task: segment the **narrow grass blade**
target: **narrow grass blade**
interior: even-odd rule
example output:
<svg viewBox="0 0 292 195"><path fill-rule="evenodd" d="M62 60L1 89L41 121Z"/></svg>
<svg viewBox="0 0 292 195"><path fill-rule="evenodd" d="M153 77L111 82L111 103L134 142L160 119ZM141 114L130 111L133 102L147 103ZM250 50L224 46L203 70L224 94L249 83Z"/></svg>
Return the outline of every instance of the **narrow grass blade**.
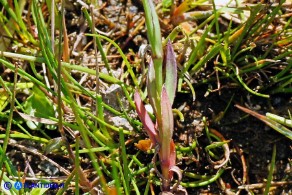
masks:
<svg viewBox="0 0 292 195"><path fill-rule="evenodd" d="M111 170L112 177L114 181L114 187L110 188L111 189L116 192L116 195L120 195L123 193L119 190L121 187L122 182L118 171L119 166L118 168L117 163L111 163L111 168L112 172ZM117 157L117 155L111 155L111 161L114 162L115 162L115 161Z"/></svg>
<svg viewBox="0 0 292 195"><path fill-rule="evenodd" d="M272 156L270 168L267 180L265 189L264 194L264 195L268 195L270 190L271 183L273 178L273 174L275 169L276 157L276 144L274 144L272 154Z"/></svg>
<svg viewBox="0 0 292 195"><path fill-rule="evenodd" d="M270 113L266 113L266 117L270 118L268 119L272 119L272 120L277 122L288 127L291 127L292 129L292 120L287 119L283 117Z"/></svg>
<svg viewBox="0 0 292 195"><path fill-rule="evenodd" d="M235 40L235 38L231 38L232 36L230 38L229 40L231 41L235 41L233 51L231 56L235 56L235 55L238 51L238 49L241 45L244 38L249 32L251 29L253 24L257 18L257 16L260 11L263 7L263 5L261 4L256 5L258 6L253 7L251 11L250 10L251 15L250 16L246 22L247 23L243 24L241 29L238 34L235 35L238 36ZM232 61L236 60L233 57Z"/></svg>
<svg viewBox="0 0 292 195"><path fill-rule="evenodd" d="M1 156L0 161L0 169L1 169L4 162L5 156L7 149L10 136L13 119L13 111L15 107L16 91L16 86L18 78L17 68L17 64L15 67L15 69L16 69L14 74L14 78L13 82L14 82L12 93L12 96L10 98L10 111L7 123L7 126L5 132L5 136L3 144L3 152L0 156ZM2 179L2 177L0 180L0 184Z"/></svg>
<svg viewBox="0 0 292 195"><path fill-rule="evenodd" d="M120 47L116 42L105 36L98 34L84 34L87 36L95 36L99 38L104 39L114 46L118 51L126 65L129 73L132 78L133 81L135 86L138 88L139 86L139 84L135 75L133 71L132 66L129 62L127 57L124 53ZM100 72L100 76L102 79L102 76Z"/></svg>
<svg viewBox="0 0 292 195"><path fill-rule="evenodd" d="M202 57L202 56L205 51L206 40L208 33L215 23L215 20L213 20L208 27L204 32L196 46L192 51L190 55L189 59L186 63L183 70L183 74L181 75L185 74L194 63L194 62L198 61L196 60ZM197 65L192 68L192 70L193 72L199 69L201 65ZM208 60L210 59L208 58L207 58Z"/></svg>
<svg viewBox="0 0 292 195"><path fill-rule="evenodd" d="M290 130L284 126L276 122L271 119L270 119L263 115L257 113L253 111L243 107L236 104L235 107L236 107L241 110L255 117L264 122L264 123L280 133L288 138L292 140L292 131Z"/></svg>
<svg viewBox="0 0 292 195"><path fill-rule="evenodd" d="M120 146L122 162L123 162L122 166L124 175L125 183L124 190L125 188L125 194L128 195L130 191L130 185L129 187L130 179L130 171L128 165L126 149L125 141L124 136L122 129L120 129L119 134Z"/></svg>
<svg viewBox="0 0 292 195"><path fill-rule="evenodd" d="M98 116L97 117L101 119L103 122L104 120L104 109L102 105L102 99L101 95L97 94L96 101L97 99L96 105L97 103L97 112ZM99 126L101 130L105 137L107 137L107 139L111 140L111 137L108 132L105 126L106 125L100 124L99 125Z"/></svg>
<svg viewBox="0 0 292 195"><path fill-rule="evenodd" d="M221 44L215 44L205 56L201 58L199 62L191 69L190 74L193 75L199 70L203 67L202 66L215 56L218 54L223 47Z"/></svg>
<svg viewBox="0 0 292 195"><path fill-rule="evenodd" d="M75 136L76 143L75 141L75 154L74 165L75 167L79 167L80 165L79 152L80 140L80 136L81 135L77 134ZM79 178L80 180L79 174L75 174L75 194L79 194Z"/></svg>
<svg viewBox="0 0 292 195"><path fill-rule="evenodd" d="M235 72L235 73L238 80L245 89L251 93L258 96L266 98L269 98L270 96L266 94L259 93L249 88L245 82L244 84L244 82L240 76L239 70L237 66Z"/></svg>

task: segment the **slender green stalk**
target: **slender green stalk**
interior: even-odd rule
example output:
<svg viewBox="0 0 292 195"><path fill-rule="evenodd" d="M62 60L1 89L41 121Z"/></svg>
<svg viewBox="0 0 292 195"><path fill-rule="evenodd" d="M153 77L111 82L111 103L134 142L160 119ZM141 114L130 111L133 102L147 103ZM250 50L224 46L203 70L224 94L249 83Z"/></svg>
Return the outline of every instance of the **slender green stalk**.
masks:
<svg viewBox="0 0 292 195"><path fill-rule="evenodd" d="M133 161L141 168L144 167L144 163L143 165L137 157L138 154L139 156L140 151L135 155L131 156Z"/></svg>
<svg viewBox="0 0 292 195"><path fill-rule="evenodd" d="M100 117L100 120L104 121L104 115L102 103L102 99L101 95L97 94L96 95L96 106L97 112L96 114L98 115L96 115L99 119ZM104 136L108 138L110 141L111 139L111 137L105 126L106 125L104 125L100 123L100 125L99 126Z"/></svg>
<svg viewBox="0 0 292 195"><path fill-rule="evenodd" d="M191 82L185 77L184 80L187 84L189 87L191 91L193 99L192 97L193 102L194 101L196 100L196 93L194 88Z"/></svg>
<svg viewBox="0 0 292 195"><path fill-rule="evenodd" d="M140 195L141 190L139 189L137 185L136 178L134 177L132 177L131 180L132 185L136 195Z"/></svg>
<svg viewBox="0 0 292 195"><path fill-rule="evenodd" d="M131 65L128 60L126 56L123 52L121 48L120 49L119 45L114 42L114 41L107 37L99 34L84 34L88 36L93 36L98 37L104 39L116 47L118 51L125 63L127 67L128 71L131 76L135 86L136 88L137 86L138 89L139 85L138 81L134 73Z"/></svg>
<svg viewBox="0 0 292 195"><path fill-rule="evenodd" d="M64 185L64 188L60 188L57 193L56 195L61 195L65 194L65 192L68 188L71 183L74 176L75 174L75 177L78 173L76 174L77 167L76 166L67 178Z"/></svg>
<svg viewBox="0 0 292 195"><path fill-rule="evenodd" d="M245 89L251 93L258 96L266 98L269 98L270 96L266 94L259 93L251 89L244 83L242 79L239 75L239 70L236 66L236 76L238 80Z"/></svg>
<svg viewBox="0 0 292 195"><path fill-rule="evenodd" d="M182 152L190 152L194 150L197 146L197 141L194 140L192 144L189 145L191 146L186 147L180 146L176 146L176 150Z"/></svg>
<svg viewBox="0 0 292 195"><path fill-rule="evenodd" d="M212 144L205 147L205 150L210 151L210 149L212 149L220 147L226 144L227 143L229 143L229 141L224 141L220 142L212 143Z"/></svg>
<svg viewBox="0 0 292 195"><path fill-rule="evenodd" d="M111 177L111 172L107 169L109 168L105 165L104 161L101 160L100 163L101 169L102 169L104 174L108 177ZM112 161L111 164L116 164L112 162L115 162L113 161Z"/></svg>
<svg viewBox="0 0 292 195"><path fill-rule="evenodd" d="M44 88L48 91L54 94L55 96L56 94L56 93L50 89L44 84L40 81L35 78L26 72L22 69L21 68L17 68L18 75L25 79L30 81ZM1 58L0 57L0 62L5 66L15 72L16 69L14 65L11 63Z"/></svg>
<svg viewBox="0 0 292 195"><path fill-rule="evenodd" d="M57 100L58 124L58 128L62 137L62 139L65 144L69 153L70 149L71 148L67 146L69 146L68 143L63 127L63 122L62 103L61 84L62 76L61 72L62 70L61 66L62 52L62 44L63 30L64 28L62 19L63 21L64 19L64 1L62 0L61 3L61 16L62 20L60 20L60 31L59 35L58 54L59 54L58 57L57 78ZM52 48L54 47L53 45ZM53 50L52 51L53 53Z"/></svg>
<svg viewBox="0 0 292 195"><path fill-rule="evenodd" d="M12 133L14 134L10 134L9 137L13 138L16 139L14 138L21 139L26 139L36 141L42 143L48 143L48 140L44 138L41 138L36 136L32 136L21 133ZM0 134L0 139L6 139L6 135L4 134Z"/></svg>
<svg viewBox="0 0 292 195"><path fill-rule="evenodd" d="M274 169L275 169L276 153L276 144L273 145L272 157L271 161L270 168L267 180L265 189L264 194L264 195L268 195L269 193L270 188L273 177Z"/></svg>
<svg viewBox="0 0 292 195"><path fill-rule="evenodd" d="M17 170L14 166L11 161L6 155L7 154L3 153L3 150L0 144L0 156L4 155L2 156L4 156L4 161L3 161L6 167L6 173L7 171L8 175L13 176L17 176ZM1 172L2 168L0 171L0 174L2 178L3 178L2 176L5 175L4 172ZM0 182L1 184L1 180Z"/></svg>
<svg viewBox="0 0 292 195"><path fill-rule="evenodd" d="M10 135L11 127L13 119L13 115L15 103L16 89L16 85L18 77L17 76L17 71L18 69L16 64L15 68L14 79L14 85L12 93L12 96L10 98L10 111L8 119L7 126L6 128L4 141L2 151L0 162L0 169L2 169L2 166L4 161L7 148ZM1 184L2 177L0 178L0 182Z"/></svg>
<svg viewBox="0 0 292 195"><path fill-rule="evenodd" d="M163 47L165 47L170 39L172 42L178 35L181 31L182 33L182 27L180 26L176 26L172 31L165 39L162 43Z"/></svg>
<svg viewBox="0 0 292 195"><path fill-rule="evenodd" d="M75 169L80 166L79 153L79 148L80 136L77 134L75 137L75 156L74 163ZM75 174L75 195L79 195L79 174Z"/></svg>
<svg viewBox="0 0 292 195"><path fill-rule="evenodd" d="M106 54L103 49L102 43L101 42L99 36L95 36L93 37L94 41L94 47L96 52L95 55L96 59L96 63L98 63L97 54L97 49L98 49L101 55L102 60L104 63L106 68L109 73L110 76L113 76L111 72L111 69L107 59ZM94 10L93 9L94 5L90 5L91 19L89 14L87 10L88 9L83 8L82 10L88 22L91 29L92 34L94 34L98 35L98 33L96 32L94 24L95 24L94 19L94 13L93 15ZM99 72L96 68L96 75L97 77L99 76Z"/></svg>
<svg viewBox="0 0 292 195"><path fill-rule="evenodd" d="M112 173L111 171L115 184L115 188L118 195L121 195L121 190L120 192L121 184L120 177L118 173L118 166L117 168L116 163L112 163L111 165ZM114 161L117 159L115 159L116 155L112 155L111 157L113 162Z"/></svg>
<svg viewBox="0 0 292 195"><path fill-rule="evenodd" d="M209 180L211 177L212 176L202 175L197 174L190 172L184 172L184 176L186 176L190 178L204 180Z"/></svg>
<svg viewBox="0 0 292 195"><path fill-rule="evenodd" d="M222 167L221 169L219 169L217 173L213 176L207 180L206 180L191 182L185 183L187 182L182 182L180 183L183 187L192 188L204 186L208 185L214 182L218 179L219 179L222 174L223 174L224 170Z"/></svg>
<svg viewBox="0 0 292 195"><path fill-rule="evenodd" d="M130 175L131 175L130 171L128 167L127 156L125 143L124 134L122 129L119 129L119 139L120 143L121 153L123 164L123 169L125 181L125 187L124 185L125 190L125 194L129 194L130 192L130 184L129 186L130 179Z"/></svg>

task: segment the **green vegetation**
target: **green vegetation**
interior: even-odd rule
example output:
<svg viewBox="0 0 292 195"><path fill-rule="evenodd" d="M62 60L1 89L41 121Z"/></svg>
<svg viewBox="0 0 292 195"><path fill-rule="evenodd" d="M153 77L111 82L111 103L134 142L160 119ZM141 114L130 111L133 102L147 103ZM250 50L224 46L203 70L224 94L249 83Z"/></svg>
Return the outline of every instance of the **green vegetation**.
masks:
<svg viewBox="0 0 292 195"><path fill-rule="evenodd" d="M70 193L97 194L101 191L105 194L133 194L184 193L209 188L212 193L239 193L243 191L268 194L272 189L282 193L291 182L291 170L280 170L282 177L272 177L280 161L292 166L288 153L279 158L276 145L281 141L292 144L291 119L288 105L282 113L269 104L253 112L252 106L262 102L272 102L275 96L285 96L291 102L292 82L292 53L291 2L282 0L278 3L258 4L243 4L237 3L222 6L202 0L196 1L186 0L179 4L171 0L165 0L155 5L152 1L142 0L140 9L134 4L100 5L94 1L67 2L62 0L55 3L50 1L0 0L0 119L0 192L7 194L45 194L49 192L56 194ZM229 131L215 130L220 126L236 125L242 122L245 129L246 117L239 109L257 118L273 129L267 133L278 138L272 141L260 140L273 146L269 154L270 165L259 184L249 178L249 163L246 157L253 151L244 151L243 145L238 145ZM212 112L212 117L205 117L206 112L190 114L186 109L195 109L193 102L205 103L203 99L211 94L227 94L228 90L232 91L219 113ZM30 182L34 184L53 183L63 186L59 188L26 188L18 189L14 186L17 181L23 183ZM126 11L125 17L115 16L117 7ZM67 17L80 18L76 25ZM134 41L139 35L143 41ZM255 101L252 105L247 96ZM119 28L125 23L126 29ZM188 95L185 101L182 95ZM266 112L265 116L257 112ZM180 129L179 123L185 124ZM142 44L147 40L149 45ZM43 162L47 168L42 168Z"/></svg>

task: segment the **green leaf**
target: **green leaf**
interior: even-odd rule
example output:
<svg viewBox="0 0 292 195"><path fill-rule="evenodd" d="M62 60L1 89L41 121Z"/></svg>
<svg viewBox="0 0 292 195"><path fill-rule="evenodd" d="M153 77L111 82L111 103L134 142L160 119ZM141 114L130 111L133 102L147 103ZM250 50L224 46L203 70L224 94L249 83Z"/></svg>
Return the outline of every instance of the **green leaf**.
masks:
<svg viewBox="0 0 292 195"><path fill-rule="evenodd" d="M160 135L162 143L163 146L166 141L169 144L165 144L169 147L171 139L172 139L174 125L172 109L165 86L164 85L162 89L161 100L162 120L162 125Z"/></svg>
<svg viewBox="0 0 292 195"><path fill-rule="evenodd" d="M64 144L61 137L57 137L59 138L55 138L50 140L49 141L45 148L45 154L48 154L54 150L56 150L60 149L63 144L64 146Z"/></svg>
<svg viewBox="0 0 292 195"><path fill-rule="evenodd" d="M142 0L144 9L145 11L145 16L147 29L147 33L152 52L152 56L155 72L155 77L156 89L158 94L157 99L157 101L160 105L160 100L159 99L161 95L161 91L163 83L162 70L163 53L162 44L161 32L160 28L159 19L155 9L155 7L152 1L153 0Z"/></svg>
<svg viewBox="0 0 292 195"><path fill-rule="evenodd" d="M162 58L163 53L162 46L160 26L158 16L156 12L155 7L152 0L142 0L143 5L145 12L146 23L147 29L147 33L149 41L151 46L154 59L158 58Z"/></svg>
<svg viewBox="0 0 292 195"><path fill-rule="evenodd" d="M161 119L161 127L159 127L159 135L161 143L161 149L159 155L161 163L161 167L163 178L164 176L162 187L164 190L169 188L169 180L170 182L172 175L172 171L171 173L170 168L174 165L175 161L175 149L172 138L174 125L172 109L165 86L163 86L161 94L161 112L162 110Z"/></svg>
<svg viewBox="0 0 292 195"><path fill-rule="evenodd" d="M161 109L158 108L157 95L156 85L154 65L153 66L153 61L151 58L149 65L147 79L147 87L148 97L150 101L152 107L156 116L157 116L157 112Z"/></svg>
<svg viewBox="0 0 292 195"><path fill-rule="evenodd" d="M162 162L166 161L168 162L164 162L169 165L170 155L171 149L170 149L173 132L174 125L172 109L165 86L163 86L162 91L161 98L162 124L159 134L161 142L161 160ZM163 162L162 165L163 167Z"/></svg>
<svg viewBox="0 0 292 195"><path fill-rule="evenodd" d="M32 94L27 100L24 105L25 111L25 113L31 116L35 117L46 118L55 117L55 113L52 102L46 97L46 96L38 87L34 86L32 89ZM26 122L28 126L30 129L35 130L41 127L42 123L28 120L25 120L28 122ZM48 129L54 129L52 127ZM45 127L49 127L51 126L47 126Z"/></svg>
<svg viewBox="0 0 292 195"><path fill-rule="evenodd" d="M173 0L162 0L163 9L164 8L168 8L173 4Z"/></svg>
<svg viewBox="0 0 292 195"><path fill-rule="evenodd" d="M7 106L9 102L8 97L9 99L9 95L6 91L2 90L4 91L0 91L0 111L1 113L3 109Z"/></svg>
<svg viewBox="0 0 292 195"><path fill-rule="evenodd" d="M173 103L176 91L177 83L177 65L174 51L170 40L169 40L166 47L166 54L165 58L166 62L165 70L166 68L165 74L166 72L165 82L165 86L169 101L172 106Z"/></svg>

